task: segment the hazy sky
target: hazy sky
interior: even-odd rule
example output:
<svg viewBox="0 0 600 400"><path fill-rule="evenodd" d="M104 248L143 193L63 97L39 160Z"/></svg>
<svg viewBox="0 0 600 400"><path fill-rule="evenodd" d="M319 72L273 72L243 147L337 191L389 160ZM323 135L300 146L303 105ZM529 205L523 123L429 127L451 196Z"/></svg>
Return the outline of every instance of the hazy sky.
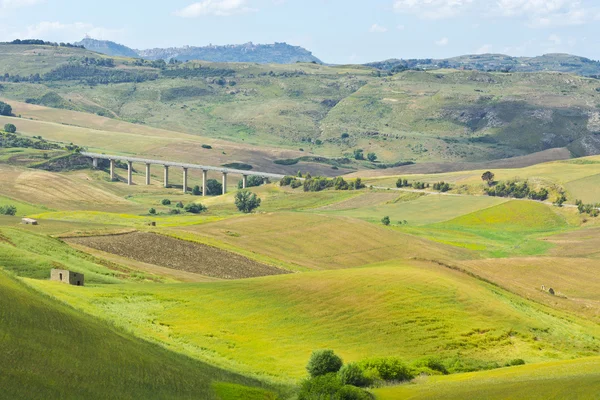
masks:
<svg viewBox="0 0 600 400"><path fill-rule="evenodd" d="M0 0L0 41L18 38L36 38L54 41L77 41L87 34L94 38L112 40L134 48L164 47L192 45L283 42L304 46L325 62L336 63L359 63L390 58L439 58L471 53L493 52L514 55L538 55L550 52L564 52L600 59L600 0L364 0L203 0L196 2L188 0L154 1L120 0L89 1L85 0Z"/></svg>

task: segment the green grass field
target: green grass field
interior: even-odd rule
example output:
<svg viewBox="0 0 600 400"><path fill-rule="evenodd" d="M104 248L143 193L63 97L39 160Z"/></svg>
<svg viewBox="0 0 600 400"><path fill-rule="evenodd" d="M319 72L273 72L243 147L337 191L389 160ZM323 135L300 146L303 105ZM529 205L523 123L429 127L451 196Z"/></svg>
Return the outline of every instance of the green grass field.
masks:
<svg viewBox="0 0 600 400"><path fill-rule="evenodd" d="M378 399L412 399L417 400L432 399L455 400L470 398L476 399L481 398L493 400L526 399L538 400L553 399L564 399L591 400L596 398L600 388L600 359L596 357L587 359L563 361L507 368L491 371L472 373L443 377L431 377L419 379L419 383L378 389L374 391Z"/></svg>
<svg viewBox="0 0 600 400"><path fill-rule="evenodd" d="M226 400L233 394L245 399L274 399L276 394L260 382L213 367L140 339L123 330L84 314L28 288L4 272L0 272L0 336L0 353L3 367L0 382L2 397L13 399L55 398L68 399L94 398L113 399L163 398L182 399L201 398L205 399Z"/></svg>
<svg viewBox="0 0 600 400"><path fill-rule="evenodd" d="M28 280L28 284L67 302L77 308L131 330L140 337L163 344L184 354L228 368L271 380L288 382L305 374L304 366L312 349L333 348L348 362L370 357L396 355L410 361L433 355L453 364L502 363L521 356L529 363L594 354L599 350L597 337L600 333L596 325L531 302L461 273L426 263L390 262L374 267L300 274L237 281L200 284L138 284L93 286L82 290L50 282Z"/></svg>

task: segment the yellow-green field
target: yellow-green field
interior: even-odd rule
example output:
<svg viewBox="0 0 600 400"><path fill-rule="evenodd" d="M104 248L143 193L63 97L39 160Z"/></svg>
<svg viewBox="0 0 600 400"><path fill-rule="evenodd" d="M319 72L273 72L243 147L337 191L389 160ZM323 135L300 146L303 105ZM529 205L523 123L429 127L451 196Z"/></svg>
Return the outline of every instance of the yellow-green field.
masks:
<svg viewBox="0 0 600 400"><path fill-rule="evenodd" d="M502 363L519 356L533 362L594 354L600 350L597 336L600 332L597 326L528 301L461 273L426 263L391 262L381 265L359 269L296 274L240 281L203 284L137 284L88 287L84 290L50 282L29 280L29 284L82 310L132 330L138 335L193 357L207 360L224 367L279 381L299 378L304 375L304 363L314 348L334 348L348 362L370 357L396 355L412 361L430 355L462 363Z"/></svg>
<svg viewBox="0 0 600 400"><path fill-rule="evenodd" d="M436 399L444 400L481 399L497 400L520 399L542 400L551 399L557 400L566 399L589 400L596 399L600 389L600 359L596 357L587 359L563 361L507 368L491 371L472 373L443 377L430 377L418 379L418 383L378 389L374 391L378 399L389 400L411 399L415 400Z"/></svg>

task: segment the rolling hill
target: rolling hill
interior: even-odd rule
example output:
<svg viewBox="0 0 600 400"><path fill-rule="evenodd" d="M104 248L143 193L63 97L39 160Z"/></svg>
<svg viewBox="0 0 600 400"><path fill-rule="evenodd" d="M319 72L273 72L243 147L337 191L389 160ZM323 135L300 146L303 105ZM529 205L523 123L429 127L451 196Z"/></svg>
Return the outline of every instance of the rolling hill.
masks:
<svg viewBox="0 0 600 400"><path fill-rule="evenodd" d="M480 162L517 157L562 148L554 157L565 158L564 153L581 156L600 153L599 84L597 80L559 73L490 73L448 70L427 72L407 71L391 76L379 76L374 69L358 66L325 66L316 64L270 65L194 62L170 66L126 59L107 61L90 60L90 52L82 49L62 49L33 46L0 45L0 54L8 54L10 65L21 65L33 75L32 67L37 64L39 76L12 75L12 68L0 61L0 73L11 70L0 90L0 95L6 99L95 114L109 118L174 131L246 144L293 149L309 156L318 156L351 161L355 149L376 153L378 162L352 161L354 168L387 168L398 162ZM40 67L36 57L40 51L48 61ZM336 161L337 168L345 165Z"/></svg>

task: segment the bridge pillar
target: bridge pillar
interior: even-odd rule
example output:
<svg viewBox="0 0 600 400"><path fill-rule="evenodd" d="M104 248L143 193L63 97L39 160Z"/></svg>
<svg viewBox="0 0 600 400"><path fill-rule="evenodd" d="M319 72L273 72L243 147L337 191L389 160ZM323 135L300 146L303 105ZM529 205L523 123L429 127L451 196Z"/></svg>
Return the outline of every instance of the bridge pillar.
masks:
<svg viewBox="0 0 600 400"><path fill-rule="evenodd" d="M111 158L110 163L110 180L113 181L114 181L115 177L114 169L115 165L114 159L113 161Z"/></svg>
<svg viewBox="0 0 600 400"><path fill-rule="evenodd" d="M222 181L222 194L226 194L227 192L227 173L225 172L223 172Z"/></svg>
<svg viewBox="0 0 600 400"><path fill-rule="evenodd" d="M131 161L127 161L128 167L128 179L127 181L128 185L132 185L133 184L132 179L132 163Z"/></svg>
<svg viewBox="0 0 600 400"><path fill-rule="evenodd" d="M92 158L92 161L93 169L97 169L98 167L98 159L96 158Z"/></svg>
<svg viewBox="0 0 600 400"><path fill-rule="evenodd" d="M150 164L148 163L146 163L146 185L150 185Z"/></svg>
<svg viewBox="0 0 600 400"><path fill-rule="evenodd" d="M206 196L207 194L207 172L206 170L202 170L202 196Z"/></svg>
<svg viewBox="0 0 600 400"><path fill-rule="evenodd" d="M168 181L169 175L169 166L165 165L164 165L164 187L167 188L169 187Z"/></svg>
<svg viewBox="0 0 600 400"><path fill-rule="evenodd" d="M247 175L242 175L242 185L243 189L246 189L247 187Z"/></svg>
<svg viewBox="0 0 600 400"><path fill-rule="evenodd" d="M188 175L188 168L183 168L183 192L184 194L187 193Z"/></svg>

